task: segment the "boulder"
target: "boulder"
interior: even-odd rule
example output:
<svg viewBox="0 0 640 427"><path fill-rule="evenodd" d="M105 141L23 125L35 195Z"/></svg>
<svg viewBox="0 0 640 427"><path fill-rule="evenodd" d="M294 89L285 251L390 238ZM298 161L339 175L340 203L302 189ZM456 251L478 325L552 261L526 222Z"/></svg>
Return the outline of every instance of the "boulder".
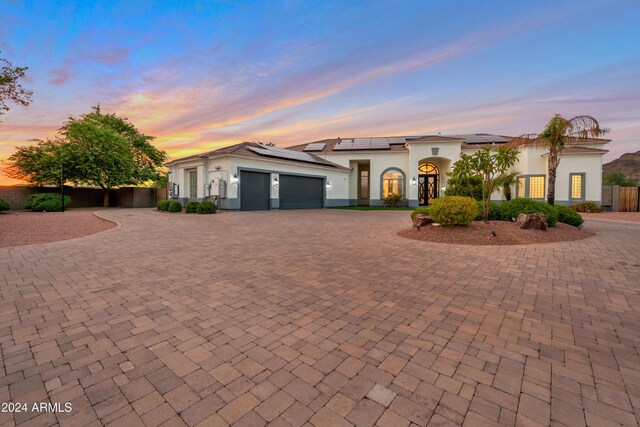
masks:
<svg viewBox="0 0 640 427"><path fill-rule="evenodd" d="M548 226L547 220L544 214L526 214L522 213L517 217L516 224L522 229L535 229L546 230Z"/></svg>
<svg viewBox="0 0 640 427"><path fill-rule="evenodd" d="M424 226L434 223L434 221L431 217L431 216L424 214L418 214L414 216L413 225L413 227L418 229L419 231L423 225Z"/></svg>

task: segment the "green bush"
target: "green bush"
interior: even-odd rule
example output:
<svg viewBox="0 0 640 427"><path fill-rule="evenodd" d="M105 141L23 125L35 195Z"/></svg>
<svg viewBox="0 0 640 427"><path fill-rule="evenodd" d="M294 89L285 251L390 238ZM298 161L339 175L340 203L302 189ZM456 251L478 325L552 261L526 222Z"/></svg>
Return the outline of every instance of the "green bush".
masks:
<svg viewBox="0 0 640 427"><path fill-rule="evenodd" d="M34 211L47 212L55 212L62 211L62 204L61 195L57 193L41 193L39 194L31 194L25 201L24 208ZM70 196L64 196L64 207L67 208L70 203Z"/></svg>
<svg viewBox="0 0 640 427"><path fill-rule="evenodd" d="M502 220L500 205L494 203L490 203L489 208L489 215L488 220L493 221ZM478 213L475 219L477 221L485 220L484 219L483 204L482 200L477 202L478 209Z"/></svg>
<svg viewBox="0 0 640 427"><path fill-rule="evenodd" d="M466 226L472 223L478 212L478 208L477 201L469 197L457 196L445 196L434 199L430 209L430 214L434 221L444 226Z"/></svg>
<svg viewBox="0 0 640 427"><path fill-rule="evenodd" d="M173 200L169 202L168 211L171 212L181 212L182 210L182 205L180 202Z"/></svg>
<svg viewBox="0 0 640 427"><path fill-rule="evenodd" d="M157 205L157 209L161 211L168 211L169 206L171 202L171 200L161 200L163 201L159 201Z"/></svg>
<svg viewBox="0 0 640 427"><path fill-rule="evenodd" d="M197 213L200 214L215 214L217 210L217 207L215 203L210 201L202 201L197 208Z"/></svg>
<svg viewBox="0 0 640 427"><path fill-rule="evenodd" d="M417 208L412 211L411 216L412 222L415 216L415 215L419 214L430 215L430 208L428 207L420 207L422 208Z"/></svg>
<svg viewBox="0 0 640 427"><path fill-rule="evenodd" d="M599 213L604 211L604 209L598 204L594 202L581 202L583 203L575 204L570 206L571 209L576 212L591 213Z"/></svg>
<svg viewBox="0 0 640 427"><path fill-rule="evenodd" d="M471 197L478 201L482 201L482 179L476 176L470 176L466 177L450 177L447 182L447 186L445 192L445 196L460 196Z"/></svg>
<svg viewBox="0 0 640 427"><path fill-rule="evenodd" d="M584 221L581 215L580 215L570 208L565 206L559 205L554 205L553 207L557 214L558 220L559 222L567 224L578 227L582 225Z"/></svg>
<svg viewBox="0 0 640 427"><path fill-rule="evenodd" d="M397 204L401 201L405 199L402 195L394 193L390 193L385 197L383 199L386 205L390 207L397 207Z"/></svg>
<svg viewBox="0 0 640 427"><path fill-rule="evenodd" d="M555 226L558 218L557 212L553 208L553 207L543 202L540 202L524 198L511 199L513 200L503 202L500 206L500 212L502 220L508 221L512 221L514 218L517 219L518 215L523 213L528 214L540 213L545 215L548 225L551 227Z"/></svg>
<svg viewBox="0 0 640 427"><path fill-rule="evenodd" d="M0 211L9 210L10 208L10 206L5 200L1 199L0 200Z"/></svg>
<svg viewBox="0 0 640 427"><path fill-rule="evenodd" d="M187 203L185 207L185 212L188 213L196 213L200 205L200 202L191 201Z"/></svg>

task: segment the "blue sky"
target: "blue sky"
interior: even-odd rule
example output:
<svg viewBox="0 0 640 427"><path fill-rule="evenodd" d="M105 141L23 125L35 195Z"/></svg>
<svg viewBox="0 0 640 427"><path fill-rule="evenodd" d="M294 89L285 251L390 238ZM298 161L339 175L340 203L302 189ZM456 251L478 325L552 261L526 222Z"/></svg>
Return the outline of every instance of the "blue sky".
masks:
<svg viewBox="0 0 640 427"><path fill-rule="evenodd" d="M15 65L30 67L24 86L34 91L31 107L14 106L0 122L0 160L6 158L17 144L27 144L30 139L52 136L68 116L78 116L99 102L104 110L128 117L144 132L158 137L157 144L175 157L247 140L270 141L282 147L322 138L432 133L486 132L513 135L540 131L553 114L573 115L591 114L612 130L607 160L640 148L640 3L636 1L475 1L355 2L333 1L198 2L176 1L28 1L6 0L1 3L0 51Z"/></svg>

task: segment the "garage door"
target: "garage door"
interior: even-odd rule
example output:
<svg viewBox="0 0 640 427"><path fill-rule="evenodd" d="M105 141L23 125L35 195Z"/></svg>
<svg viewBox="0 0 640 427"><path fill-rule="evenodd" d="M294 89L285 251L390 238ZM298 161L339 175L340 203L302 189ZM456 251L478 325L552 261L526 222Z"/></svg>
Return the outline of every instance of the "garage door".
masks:
<svg viewBox="0 0 640 427"><path fill-rule="evenodd" d="M244 211L266 210L270 210L270 174L266 173L262 173L245 171L241 171L240 178L240 209Z"/></svg>
<svg viewBox="0 0 640 427"><path fill-rule="evenodd" d="M279 209L299 209L322 208L324 195L323 188L324 180L320 178L307 177L281 174L280 179L279 198L280 200Z"/></svg>

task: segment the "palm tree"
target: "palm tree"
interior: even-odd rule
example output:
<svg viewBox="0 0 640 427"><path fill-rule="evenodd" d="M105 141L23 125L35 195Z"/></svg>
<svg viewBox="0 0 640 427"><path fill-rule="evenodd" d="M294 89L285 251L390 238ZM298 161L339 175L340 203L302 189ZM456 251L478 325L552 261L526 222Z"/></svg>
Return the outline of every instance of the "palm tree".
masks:
<svg viewBox="0 0 640 427"><path fill-rule="evenodd" d="M548 123L542 133L525 135L512 139L509 144L517 146L522 145L542 145L548 149L548 182L547 203L552 206L555 201L555 189L556 173L560 160L560 154L567 142L573 139L577 139L596 138L603 134L608 132L608 129L600 128L599 122L595 118L586 115L576 116L570 119L566 119L557 113Z"/></svg>
<svg viewBox="0 0 640 427"><path fill-rule="evenodd" d="M517 182L517 178L520 174L520 171L513 171L503 175L498 178L496 184L497 186L501 186L504 196L507 201L511 200L512 196L511 187L513 184Z"/></svg>

